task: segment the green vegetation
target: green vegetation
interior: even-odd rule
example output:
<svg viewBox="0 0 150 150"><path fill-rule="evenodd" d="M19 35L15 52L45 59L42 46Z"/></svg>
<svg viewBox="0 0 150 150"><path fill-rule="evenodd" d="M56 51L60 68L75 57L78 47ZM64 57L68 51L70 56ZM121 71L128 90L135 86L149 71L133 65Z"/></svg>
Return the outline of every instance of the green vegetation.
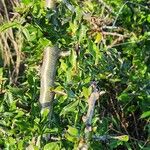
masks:
<svg viewBox="0 0 150 150"><path fill-rule="evenodd" d="M21 150L25 149L30 150L38 150L42 149L47 150L65 150L79 149L108 150L150 150L150 2L147 0L133 0L129 1L121 0L67 0L57 0L55 9L45 9L45 0L21 0L20 3L14 0L2 0L0 3L0 149L9 150ZM48 119L49 112L46 108L42 114L39 101L40 89L40 69L43 59L43 52L46 47L57 45L61 53L67 52L67 56L58 58L57 69L55 80L55 86L48 90L55 92L51 120ZM44 138L46 135L50 135L49 139ZM93 114L87 112L93 109Z"/></svg>

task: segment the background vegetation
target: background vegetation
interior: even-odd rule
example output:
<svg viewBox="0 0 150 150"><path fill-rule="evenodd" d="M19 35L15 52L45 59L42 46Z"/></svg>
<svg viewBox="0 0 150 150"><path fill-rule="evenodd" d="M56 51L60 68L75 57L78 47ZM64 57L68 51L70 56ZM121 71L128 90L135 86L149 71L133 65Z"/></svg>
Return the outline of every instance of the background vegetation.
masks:
<svg viewBox="0 0 150 150"><path fill-rule="evenodd" d="M14 0L2 0L0 3L0 148L12 150L19 149L42 149L47 150L56 149L75 149L85 142L85 124L83 120L89 106L87 102L92 91L90 85L94 80L97 85L99 90L105 92L96 103L92 120L92 130L89 145L89 149L97 150L102 149L116 149L121 150L125 149L132 150L150 150L150 144L150 65L150 2L146 0L135 0L129 1L121 0L101 1L103 0L74 1L58 0L56 4L56 10L45 9L45 5L44 0L22 0L20 3ZM50 43L52 45L57 43L60 51L69 51L71 55L59 59L58 64L55 86L52 90L56 92L52 117L51 126L48 125L47 110L42 117L40 111L40 106L38 101L40 88L40 66L42 62L43 50ZM43 139L43 135L50 132L50 139L47 141Z"/></svg>

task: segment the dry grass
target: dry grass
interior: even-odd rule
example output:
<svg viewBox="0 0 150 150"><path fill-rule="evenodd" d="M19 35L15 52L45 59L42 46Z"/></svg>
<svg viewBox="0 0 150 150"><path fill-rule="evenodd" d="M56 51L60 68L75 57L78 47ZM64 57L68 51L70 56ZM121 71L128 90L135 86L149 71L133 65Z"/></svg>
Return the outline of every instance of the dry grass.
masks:
<svg viewBox="0 0 150 150"><path fill-rule="evenodd" d="M10 83L16 84L18 79L19 71L20 66L22 58L22 51L21 53L23 42L23 35L22 35L20 30L18 29L16 30L12 28L14 27L10 27L0 33L0 40L1 58L3 63L2 64L5 69L8 70L8 74ZM2 0L0 4L0 22L1 26L2 26L17 19L18 21L20 18L19 14L16 18L16 16L14 12L14 7L18 6L19 4L17 0L9 1L9 0L6 1ZM10 2L10 5L6 5L9 3Z"/></svg>

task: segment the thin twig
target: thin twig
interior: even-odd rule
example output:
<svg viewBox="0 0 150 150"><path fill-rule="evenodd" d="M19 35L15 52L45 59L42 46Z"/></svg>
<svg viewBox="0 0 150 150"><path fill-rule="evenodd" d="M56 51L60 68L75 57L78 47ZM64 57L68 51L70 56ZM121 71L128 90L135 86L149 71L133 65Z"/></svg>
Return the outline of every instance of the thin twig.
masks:
<svg viewBox="0 0 150 150"><path fill-rule="evenodd" d="M109 49L113 47L115 47L115 45L118 45L116 44L122 41L126 38L128 37L126 36L120 36L120 37L114 40L111 44L107 46L107 49Z"/></svg>
<svg viewBox="0 0 150 150"><path fill-rule="evenodd" d="M103 32L105 31L101 32L104 34L102 35L108 35L121 37L125 37L126 36L115 32Z"/></svg>

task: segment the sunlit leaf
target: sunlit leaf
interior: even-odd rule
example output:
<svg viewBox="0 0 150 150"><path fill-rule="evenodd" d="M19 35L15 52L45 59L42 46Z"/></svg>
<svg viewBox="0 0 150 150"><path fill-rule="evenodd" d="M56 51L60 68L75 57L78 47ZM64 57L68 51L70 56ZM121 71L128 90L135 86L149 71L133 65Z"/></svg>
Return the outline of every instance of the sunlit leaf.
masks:
<svg viewBox="0 0 150 150"><path fill-rule="evenodd" d="M74 127L72 127L68 125L68 130L67 131L70 135L74 136L78 136L78 129L77 129Z"/></svg>
<svg viewBox="0 0 150 150"><path fill-rule="evenodd" d="M144 112L141 116L141 118L149 118L150 116L150 111L148 111Z"/></svg>
<svg viewBox="0 0 150 150"><path fill-rule="evenodd" d="M16 141L13 137L9 137L9 144L12 145L16 143Z"/></svg>
<svg viewBox="0 0 150 150"><path fill-rule="evenodd" d="M27 28L22 28L22 31L27 40L29 40L30 42L31 37L29 31L28 32Z"/></svg>
<svg viewBox="0 0 150 150"><path fill-rule="evenodd" d="M33 1L31 0L22 0L22 4L23 3L27 5L31 2Z"/></svg>
<svg viewBox="0 0 150 150"><path fill-rule="evenodd" d="M60 61L61 63L60 68L64 71L66 72L67 70L67 65L64 61L64 60L61 59Z"/></svg>
<svg viewBox="0 0 150 150"><path fill-rule="evenodd" d="M127 135L124 135L120 136L115 136L111 138L115 139L126 142L129 140L129 136Z"/></svg>
<svg viewBox="0 0 150 150"><path fill-rule="evenodd" d="M17 118L23 117L24 114L26 114L22 111L18 111L18 114L14 117Z"/></svg>
<svg viewBox="0 0 150 150"><path fill-rule="evenodd" d="M44 133L58 133L58 128L52 128L54 129L46 128L44 131Z"/></svg>
<svg viewBox="0 0 150 150"><path fill-rule="evenodd" d="M67 133L65 134L65 138L69 141L74 143L75 141L76 143L77 138Z"/></svg>
<svg viewBox="0 0 150 150"><path fill-rule="evenodd" d="M92 89L90 88L82 87L82 93L85 98L88 99L89 95L90 96Z"/></svg>
<svg viewBox="0 0 150 150"><path fill-rule="evenodd" d="M127 93L123 93L117 98L121 101L125 101L129 100L129 95Z"/></svg>
<svg viewBox="0 0 150 150"><path fill-rule="evenodd" d="M96 35L95 39L95 43L100 43L102 39L102 33L98 32Z"/></svg>
<svg viewBox="0 0 150 150"><path fill-rule="evenodd" d="M75 111L77 106L78 106L79 101L77 100L73 102L72 102L63 108L60 114L61 115L65 115L70 112L74 112Z"/></svg>
<svg viewBox="0 0 150 150"><path fill-rule="evenodd" d="M97 65L99 61L99 60L101 57L101 55L99 47L94 43L93 44L93 49L95 52L95 65Z"/></svg>
<svg viewBox="0 0 150 150"><path fill-rule="evenodd" d="M77 70L77 57L76 53L74 49L72 49L70 58L70 62L72 66L72 74L70 75L75 75Z"/></svg>
<svg viewBox="0 0 150 150"><path fill-rule="evenodd" d="M150 24L150 15L148 15L147 20Z"/></svg>
<svg viewBox="0 0 150 150"><path fill-rule="evenodd" d="M71 21L69 25L70 25L71 32L72 30L72 32L74 36L78 28L77 22L76 24L75 20L73 24Z"/></svg>
<svg viewBox="0 0 150 150"><path fill-rule="evenodd" d="M44 146L44 150L60 150L60 148L58 142L52 142L50 143L49 143Z"/></svg>
<svg viewBox="0 0 150 150"><path fill-rule="evenodd" d="M79 42L81 42L85 39L87 35L86 36L87 28L87 27L83 25L82 25L80 30L79 31Z"/></svg>
<svg viewBox="0 0 150 150"><path fill-rule="evenodd" d="M85 10L86 9L90 11L93 11L94 7L93 3L90 1L86 1L84 2L85 6Z"/></svg>
<svg viewBox="0 0 150 150"><path fill-rule="evenodd" d="M43 121L47 118L50 111L48 108L44 108L42 112L42 121Z"/></svg>
<svg viewBox="0 0 150 150"><path fill-rule="evenodd" d="M21 25L17 22L8 22L0 26L0 32L2 32L10 28L21 28Z"/></svg>

